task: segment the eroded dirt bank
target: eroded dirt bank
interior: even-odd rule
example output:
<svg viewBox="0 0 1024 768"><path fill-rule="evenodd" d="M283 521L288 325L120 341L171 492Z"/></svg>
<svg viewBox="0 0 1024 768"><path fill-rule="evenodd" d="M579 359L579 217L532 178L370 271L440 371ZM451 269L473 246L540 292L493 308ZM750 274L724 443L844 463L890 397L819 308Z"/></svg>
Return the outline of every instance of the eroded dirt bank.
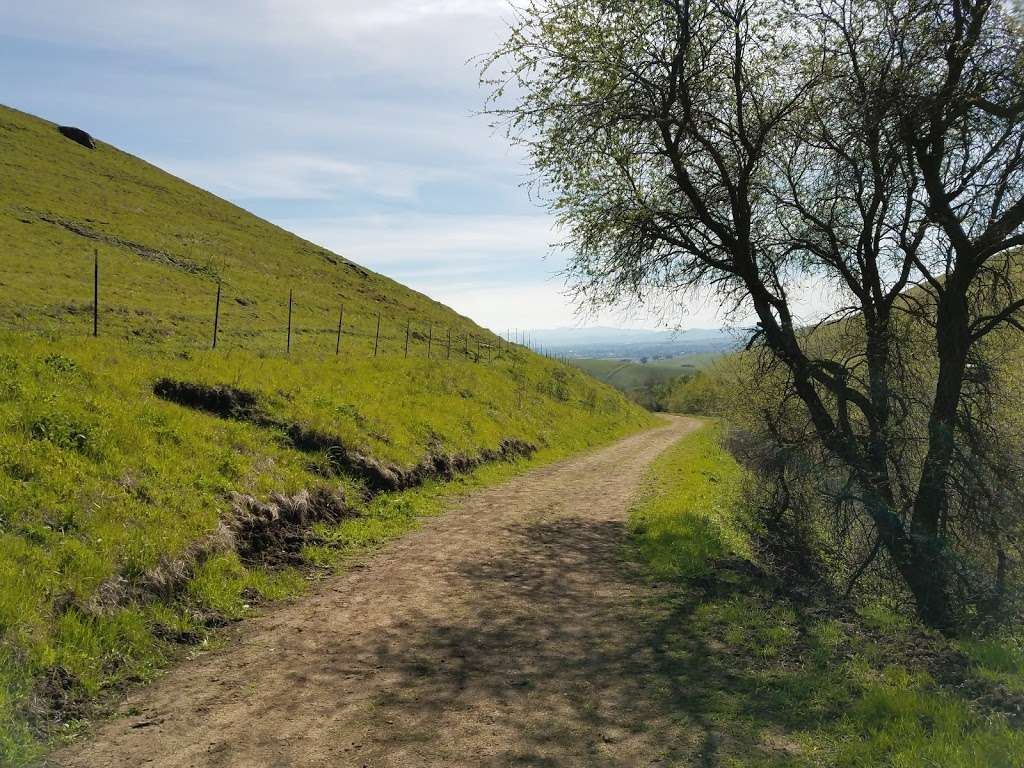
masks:
<svg viewBox="0 0 1024 768"><path fill-rule="evenodd" d="M364 564L326 583L317 594L240 626L225 648L182 665L126 702L119 717L98 728L90 741L54 755L52 763L64 766L427 766L636 766L661 764L694 751L690 725L668 714L666 681L659 675L655 623L644 603L652 591L623 559L627 508L649 463L699 422L677 417L661 427L626 439L603 450L543 468L466 498L452 511L384 549Z"/></svg>

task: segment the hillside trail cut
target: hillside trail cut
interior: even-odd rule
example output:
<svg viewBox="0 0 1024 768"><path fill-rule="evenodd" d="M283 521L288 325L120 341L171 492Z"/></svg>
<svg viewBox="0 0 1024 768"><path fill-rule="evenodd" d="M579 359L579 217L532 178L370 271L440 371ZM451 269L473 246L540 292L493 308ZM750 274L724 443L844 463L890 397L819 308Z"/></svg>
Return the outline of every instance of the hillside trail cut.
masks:
<svg viewBox="0 0 1024 768"><path fill-rule="evenodd" d="M354 766L409 768L420 766L661 766L692 749L693 729L666 705L670 685L659 673L657 632L648 600L660 588L646 584L627 557L625 520L646 469L661 452L700 424L696 419L678 417L600 450L541 468L459 500L453 509L321 586L315 594L236 627L223 649L191 659L128 699L117 718L99 727L89 741L53 755L52 764L71 767L257 767Z"/></svg>

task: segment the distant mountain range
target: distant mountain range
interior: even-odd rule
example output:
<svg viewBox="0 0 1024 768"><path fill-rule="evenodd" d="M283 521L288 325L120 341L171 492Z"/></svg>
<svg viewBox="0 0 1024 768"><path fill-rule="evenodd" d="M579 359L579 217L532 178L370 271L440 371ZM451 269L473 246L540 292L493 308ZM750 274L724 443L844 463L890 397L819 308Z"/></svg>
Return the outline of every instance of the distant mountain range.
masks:
<svg viewBox="0 0 1024 768"><path fill-rule="evenodd" d="M589 328L562 328L527 331L527 341L534 348L542 347L554 354L572 358L612 358L638 360L645 358L659 358L710 352L725 352L740 345L742 341L741 333L722 329L694 329L683 331L593 327Z"/></svg>

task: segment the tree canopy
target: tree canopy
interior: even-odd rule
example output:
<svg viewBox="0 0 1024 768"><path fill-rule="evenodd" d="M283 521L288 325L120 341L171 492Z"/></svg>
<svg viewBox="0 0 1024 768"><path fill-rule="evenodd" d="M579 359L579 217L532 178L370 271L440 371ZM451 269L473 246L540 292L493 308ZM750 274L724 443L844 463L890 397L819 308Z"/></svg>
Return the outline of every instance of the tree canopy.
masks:
<svg viewBox="0 0 1024 768"><path fill-rule="evenodd" d="M520 11L507 40L487 61L486 76L494 89L491 109L530 153L538 187L560 220L572 253L569 271L582 296L595 304L714 291L728 309L757 318L751 344L785 375L785 397L799 402L806 430L846 486L914 600L921 618L951 632L997 590L1020 522L1014 509L984 510L993 555L970 564L956 534L982 514L964 489L990 483L995 462L1006 458L992 448L991 379L976 374L988 364L986 339L1001 326L1019 327L1024 298L1015 248L1024 244L1024 43L1019 18L1000 0L638 0L531 0ZM820 328L799 317L794 295L809 283L840 297L829 322L842 321L846 330L843 348L820 344ZM778 429L778 440L798 442L792 430Z"/></svg>

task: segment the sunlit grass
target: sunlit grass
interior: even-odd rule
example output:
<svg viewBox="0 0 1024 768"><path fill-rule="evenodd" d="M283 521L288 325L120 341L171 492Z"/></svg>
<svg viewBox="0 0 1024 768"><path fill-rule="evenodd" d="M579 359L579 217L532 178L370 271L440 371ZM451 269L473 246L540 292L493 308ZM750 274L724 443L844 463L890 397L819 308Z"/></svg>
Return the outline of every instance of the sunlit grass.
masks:
<svg viewBox="0 0 1024 768"><path fill-rule="evenodd" d="M737 464L719 445L721 426L710 423L662 454L652 467L644 493L631 511L630 527L641 558L660 576L694 576L713 568L717 558L745 550L745 539L736 526L736 509L741 488L742 473Z"/></svg>
<svg viewBox="0 0 1024 768"><path fill-rule="evenodd" d="M150 346L107 339L68 339L1 333L0 446L0 636L4 652L0 660L3 762L24 763L36 752L19 711L37 680L56 668L88 697L128 680L147 678L176 652L162 637L206 632L190 615L199 610L230 620L246 616L260 603L300 592L304 580L297 572L249 569L232 554L213 557L201 566L177 603L162 612L131 604L106 616L85 610L99 586L115 575L136 578L213 531L230 509L230 493L249 493L259 498L330 484L340 487L360 515L317 530L321 541L306 548L309 564L334 567L352 555L402 534L442 508L441 496L481 482L495 481L516 467L482 468L470 479L379 497L364 505L358 480L323 477L324 457L298 452L275 430L223 419L162 401L152 394L153 381L165 376L207 384L228 384L253 390L274 420L305 425L335 436L357 451L408 467L435 449L472 455L512 437L541 446L538 462L600 443L648 424L650 417L586 376L529 354L490 363L369 358L343 355L340 360L274 357L241 352L164 355Z"/></svg>
<svg viewBox="0 0 1024 768"><path fill-rule="evenodd" d="M738 768L828 767L847 768L1014 768L1024 764L1024 731L1013 727L1005 716L980 709L953 689L940 686L909 650L924 637L936 648L950 652L957 647L971 660L973 673L1020 691L1024 661L1019 642L1011 638L964 641L953 647L879 604L864 606L857 617L834 618L804 613L809 607L780 596L767 581L721 565L754 556L744 536L744 511L738 490L743 474L719 443L720 428L712 422L665 453L652 469L647 492L630 518L635 550L653 577L672 580L678 589L658 602L660 652L667 689L679 691L665 706L677 709L678 718L695 723L694 743L706 741L709 730L716 734L713 764Z"/></svg>

